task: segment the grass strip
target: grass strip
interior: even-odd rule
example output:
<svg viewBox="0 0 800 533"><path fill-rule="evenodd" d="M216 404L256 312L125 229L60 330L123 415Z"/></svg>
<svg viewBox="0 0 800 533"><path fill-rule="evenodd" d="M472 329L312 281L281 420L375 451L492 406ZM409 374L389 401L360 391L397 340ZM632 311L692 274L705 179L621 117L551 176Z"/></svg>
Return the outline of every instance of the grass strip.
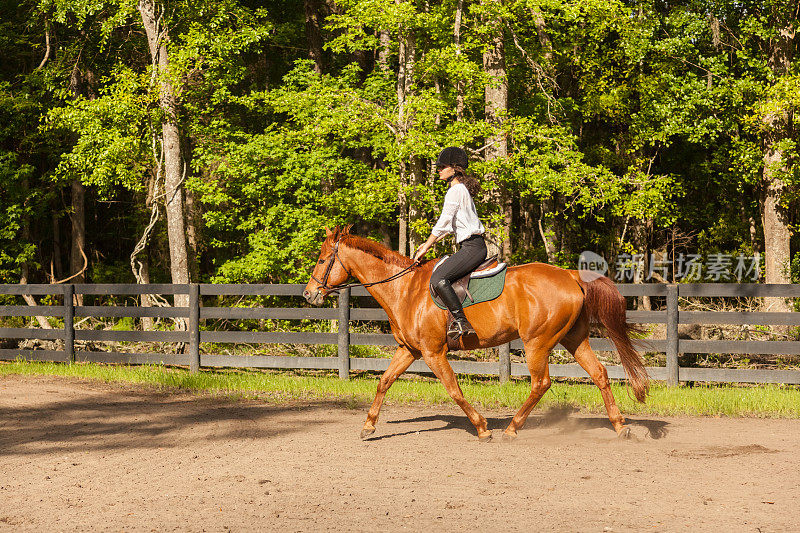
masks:
<svg viewBox="0 0 800 533"><path fill-rule="evenodd" d="M280 371L224 370L205 370L194 375L185 369L158 365L125 366L90 363L69 364L19 361L0 364L0 376L16 375L61 376L117 383L144 384L162 389L221 394L277 402L292 400L336 400L352 407L360 407L374 399L377 376L363 376L344 381L332 376L312 376ZM623 383L614 382L612 389L618 405L624 414L794 418L800 417L800 387L773 384L740 386L718 384L669 388L659 382L654 382L646 404L637 403ZM516 410L530 393L529 381L519 380L501 384L495 380L484 381L463 376L459 381L467 400L484 408ZM554 382L552 387L539 403L539 407L573 407L585 412L602 413L605 409L597 387L586 383ZM398 403L440 404L452 401L440 383L411 377L396 382L387 395L387 401Z"/></svg>

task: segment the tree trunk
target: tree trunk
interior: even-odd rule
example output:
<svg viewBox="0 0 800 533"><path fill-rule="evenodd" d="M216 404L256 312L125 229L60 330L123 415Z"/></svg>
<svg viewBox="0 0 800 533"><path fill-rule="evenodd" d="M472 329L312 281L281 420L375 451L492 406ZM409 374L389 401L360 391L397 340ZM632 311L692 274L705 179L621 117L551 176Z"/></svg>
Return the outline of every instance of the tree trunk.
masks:
<svg viewBox="0 0 800 533"><path fill-rule="evenodd" d="M379 30L379 36L380 46L378 53L377 63L382 71L389 71L389 53L391 38L390 34L388 30Z"/></svg>
<svg viewBox="0 0 800 533"><path fill-rule="evenodd" d="M199 250L201 239L201 226L202 216L200 212L200 207L193 192L185 189L186 203L186 224L187 240L189 252L188 255L190 274L190 278L194 280L199 280L199 267L198 260L200 251Z"/></svg>
<svg viewBox="0 0 800 533"><path fill-rule="evenodd" d="M460 56L461 52L461 28L464 0L458 0L456 8L453 36L456 49L456 54ZM464 103L464 81L459 77L456 81L456 120L460 122L463 120Z"/></svg>
<svg viewBox="0 0 800 533"><path fill-rule="evenodd" d="M563 224L559 216L564 200L555 194L541 202L543 223L541 231L548 257L548 262L553 263L557 258L557 251L564 252L566 240L563 234ZM552 43L546 31L546 25L542 13L535 7L531 7L530 12L537 32L537 36L542 50L542 56L544 60L542 66L546 76L553 80L555 76L553 64L553 50Z"/></svg>
<svg viewBox="0 0 800 533"><path fill-rule="evenodd" d="M552 69L552 60L553 52L552 43L546 32L546 27L544 19L540 11L534 7L531 7L530 10L537 32L538 39L543 51L543 56L546 62L545 69L550 70Z"/></svg>
<svg viewBox="0 0 800 533"><path fill-rule="evenodd" d="M400 161L400 190L398 194L399 217L398 240L398 253L405 255L411 255L408 251L408 205L407 196L405 190L408 184L407 179L406 165L405 161Z"/></svg>
<svg viewBox="0 0 800 533"><path fill-rule="evenodd" d="M85 269L84 258L87 257L85 246L85 187L79 179L71 181L71 209L70 213L71 229L70 276L81 273L70 280L71 283L85 283L85 277L81 271ZM76 99L81 95L83 87L83 80L76 61L70 75L70 89ZM76 301L78 305L83 305L83 294L76 294Z"/></svg>
<svg viewBox="0 0 800 533"><path fill-rule="evenodd" d="M150 284L149 267L149 259L148 248L145 248L139 257L139 262L141 266L140 271L141 280L143 284ZM154 330L154 319L151 317L141 317L142 330L146 331L150 331ZM140 296L141 307L152 307L151 297L145 293Z"/></svg>
<svg viewBox="0 0 800 533"><path fill-rule="evenodd" d="M58 211L53 208L52 221L53 245L53 256L51 262L51 277L54 281L62 278L63 276L61 240L61 221L58 215Z"/></svg>
<svg viewBox="0 0 800 533"><path fill-rule="evenodd" d="M157 66L159 77L159 104L164 114L162 126L162 144L164 152L165 206L170 255L170 267L173 284L189 284L188 259L184 215L183 178L183 166L178 120L178 107L169 73L169 62L167 46L169 38L164 29L160 27L161 17L157 12L156 7L152 0L139 0L137 7L140 13L147 36L151 57ZM188 306L188 295L175 295L175 306ZM185 321L177 321L185 327Z"/></svg>
<svg viewBox="0 0 800 533"><path fill-rule="evenodd" d="M306 36L309 49L309 58L314 61L316 74L322 74L324 68L323 59L323 48L321 28L321 19L318 0L304 0L305 20L305 24Z"/></svg>
<svg viewBox="0 0 800 533"><path fill-rule="evenodd" d="M557 103L553 93L557 88L557 84L556 80L557 74L553 58L554 54L552 42L546 30L546 24L542 14L536 7L531 7L530 12L537 32L537 36L542 50L542 59L540 69L530 61L537 79L537 82L543 94L547 99L547 111L548 119L553 123L559 123L561 117L557 114L553 114L551 108Z"/></svg>
<svg viewBox="0 0 800 533"><path fill-rule="evenodd" d="M537 223L540 236L544 245L548 263L554 264L557 258L556 253L558 246L558 241L556 233L554 220L556 215L556 200L552 197L544 198L540 203L540 215Z"/></svg>
<svg viewBox="0 0 800 533"><path fill-rule="evenodd" d="M380 223L378 228L381 235L381 242L386 248L392 249L391 229L389 225L384 223Z"/></svg>
<svg viewBox="0 0 800 533"><path fill-rule="evenodd" d="M635 250L643 256L643 260L635 266L633 283L642 284L646 282L650 266L650 248L649 241L652 228L652 219L631 219L628 230L631 236L631 241ZM651 300L649 296L642 296L637 299L637 309L648 311L652 310Z"/></svg>
<svg viewBox="0 0 800 533"><path fill-rule="evenodd" d="M503 202L503 239L501 257L506 261L510 260L513 252L512 239L513 217L513 196L506 186L504 187L502 200Z"/></svg>
<svg viewBox="0 0 800 533"><path fill-rule="evenodd" d="M417 231L413 229L415 224L423 218L424 214L421 209L421 197L420 188L423 184L425 175L423 159L412 154L407 161L406 172L409 189L407 196L408 214L408 220L407 235L409 256L425 240L425 236L419 235ZM401 67L402 75L398 77L398 101L402 100L403 104L399 121L403 137L407 135L408 131L414 126L407 113L408 98L412 95L412 89L414 81L414 71L416 60L415 33L409 30L405 35L401 35Z"/></svg>
<svg viewBox="0 0 800 533"><path fill-rule="evenodd" d="M86 253L85 242L85 186L78 179L72 181L71 186L71 234L70 275L80 272L84 267L84 254ZM82 273L71 280L71 283L83 283L86 277Z"/></svg>
<svg viewBox="0 0 800 533"><path fill-rule="evenodd" d="M409 200L409 256L421 244L425 241L426 236L419 234L413 227L414 223L419 221L424 218L424 214L421 208L421 192L420 190L424 183L424 163L422 158L413 155L411 158L410 171L411 192Z"/></svg>
<svg viewBox="0 0 800 533"><path fill-rule="evenodd" d="M30 222L30 218L26 209L23 216L22 237L23 244L27 244L31 241ZM20 284L23 285L28 284L29 278L29 266L27 261L20 264L21 269ZM35 318L42 329L53 329L46 317L42 316L36 316ZM29 306L36 306L38 305L32 295L25 294L21 296ZM27 178L23 178L22 184L26 203L29 196L28 192L29 188L29 183Z"/></svg>
<svg viewBox="0 0 800 533"><path fill-rule="evenodd" d="M407 102L413 80L414 56L414 45L413 36L406 28L401 28L398 37L399 41L397 87L398 115L398 144L402 145L405 141L409 126L406 111ZM399 241L399 253L406 255L412 252L409 248L409 199L406 189L409 185L413 185L413 168L410 174L406 160L401 160L399 165L400 177L400 187L398 202L400 208ZM399 5L402 0L396 0Z"/></svg>
<svg viewBox="0 0 800 533"><path fill-rule="evenodd" d="M360 69L359 77L360 81L364 81L374 68L374 55L365 50L357 50L352 53L352 60L358 64Z"/></svg>
<svg viewBox="0 0 800 533"><path fill-rule="evenodd" d="M518 241L522 250L532 250L538 240L538 235L536 211L537 211L535 204L529 200L525 199L520 199L520 207L517 222L519 228Z"/></svg>
<svg viewBox="0 0 800 533"><path fill-rule="evenodd" d="M789 263L790 259L790 241L789 216L788 209L780 204L785 185L776 173L785 169L786 162L781 151L769 141L764 157L762 203L762 219L764 235L765 277L765 283L790 283ZM778 304L777 299L770 308L775 311L788 310L788 307Z"/></svg>
<svg viewBox="0 0 800 533"><path fill-rule="evenodd" d="M145 226L140 239L137 243L130 257L131 270L138 284L150 284L149 267L149 239L152 231L159 217L160 209L156 198L160 190L158 177L161 173L158 167L151 170L145 195L141 202L148 210L148 217L141 216ZM141 307L150 307L157 301L148 294L140 294ZM154 322L151 317L143 317L141 321L144 331L153 330Z"/></svg>
<svg viewBox="0 0 800 533"><path fill-rule="evenodd" d="M486 22L491 29L491 36L483 54L483 68L490 80L485 89L485 120L499 130L502 125L503 117L508 107L508 81L505 60L503 23L498 17ZM497 254L505 260L511 256L511 198L508 190L495 173L489 173L486 177L495 182L495 187L489 191L489 204L498 206L502 213L502 228L487 228L490 234L499 239L502 243L488 243L488 252L489 256ZM485 154L486 162L507 157L507 141L503 132L499 131L495 135L486 139L487 148Z"/></svg>
<svg viewBox="0 0 800 533"><path fill-rule="evenodd" d="M764 237L765 283L791 283L789 265L791 260L790 243L789 213L787 207L781 203L785 185L780 176L788 170L788 162L779 143L784 139L791 136L789 115L787 109L768 115L762 118L766 131L764 145L761 203ZM769 60L769 65L777 77L784 77L788 75L792 60L792 50L795 32L790 24L781 31L777 40L770 43L771 52ZM765 298L765 306L771 311L789 311L790 307L784 298Z"/></svg>

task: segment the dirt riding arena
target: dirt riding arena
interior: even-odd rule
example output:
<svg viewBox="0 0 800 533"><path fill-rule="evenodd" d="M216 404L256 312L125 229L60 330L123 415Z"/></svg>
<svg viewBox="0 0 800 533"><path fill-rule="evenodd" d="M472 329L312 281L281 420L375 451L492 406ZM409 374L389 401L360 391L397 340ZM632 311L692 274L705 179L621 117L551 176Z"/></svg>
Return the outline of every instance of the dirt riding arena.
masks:
<svg viewBox="0 0 800 533"><path fill-rule="evenodd" d="M618 441L605 416L535 410L516 442L503 444L498 437L512 412L485 412L497 439L481 444L458 407L385 407L374 439L364 442L357 438L367 410L324 403L279 405L61 379L12 376L0 379L0 530L15 531L395 531L399 530L568 531L800 531L800 420L631 417L634 440Z"/></svg>

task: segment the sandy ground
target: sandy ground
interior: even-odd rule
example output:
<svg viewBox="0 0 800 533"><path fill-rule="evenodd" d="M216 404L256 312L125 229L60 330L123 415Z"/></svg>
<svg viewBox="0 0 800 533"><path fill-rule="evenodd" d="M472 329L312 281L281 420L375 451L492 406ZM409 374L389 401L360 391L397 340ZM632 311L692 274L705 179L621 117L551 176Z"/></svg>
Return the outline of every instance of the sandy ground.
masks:
<svg viewBox="0 0 800 533"><path fill-rule="evenodd" d="M386 406L373 439L363 443L358 436L367 409L349 409L329 403L278 405L71 380L12 376L0 379L0 531L313 531L480 530L497 531L799 531L800 523L800 420L683 418L630 418L635 439L619 442L605 417L560 411L535 411L516 442L503 444L499 437L512 412L486 412L497 439L479 444L471 426L456 406L431 407Z"/></svg>

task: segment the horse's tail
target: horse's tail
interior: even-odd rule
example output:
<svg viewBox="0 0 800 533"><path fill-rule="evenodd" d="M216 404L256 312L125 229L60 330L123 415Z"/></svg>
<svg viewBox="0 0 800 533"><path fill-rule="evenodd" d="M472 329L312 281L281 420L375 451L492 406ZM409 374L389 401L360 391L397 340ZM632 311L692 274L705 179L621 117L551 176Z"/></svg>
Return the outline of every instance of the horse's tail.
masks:
<svg viewBox="0 0 800 533"><path fill-rule="evenodd" d="M619 354L624 369L635 396L639 402L644 402L649 389L649 376L644 366L643 360L631 342L631 333L642 331L636 326L628 322L626 316L626 303L624 298L611 280L604 276L600 276L587 283L581 283L585 289L584 307L588 314L590 322L602 324L606 335L614 344Z"/></svg>

